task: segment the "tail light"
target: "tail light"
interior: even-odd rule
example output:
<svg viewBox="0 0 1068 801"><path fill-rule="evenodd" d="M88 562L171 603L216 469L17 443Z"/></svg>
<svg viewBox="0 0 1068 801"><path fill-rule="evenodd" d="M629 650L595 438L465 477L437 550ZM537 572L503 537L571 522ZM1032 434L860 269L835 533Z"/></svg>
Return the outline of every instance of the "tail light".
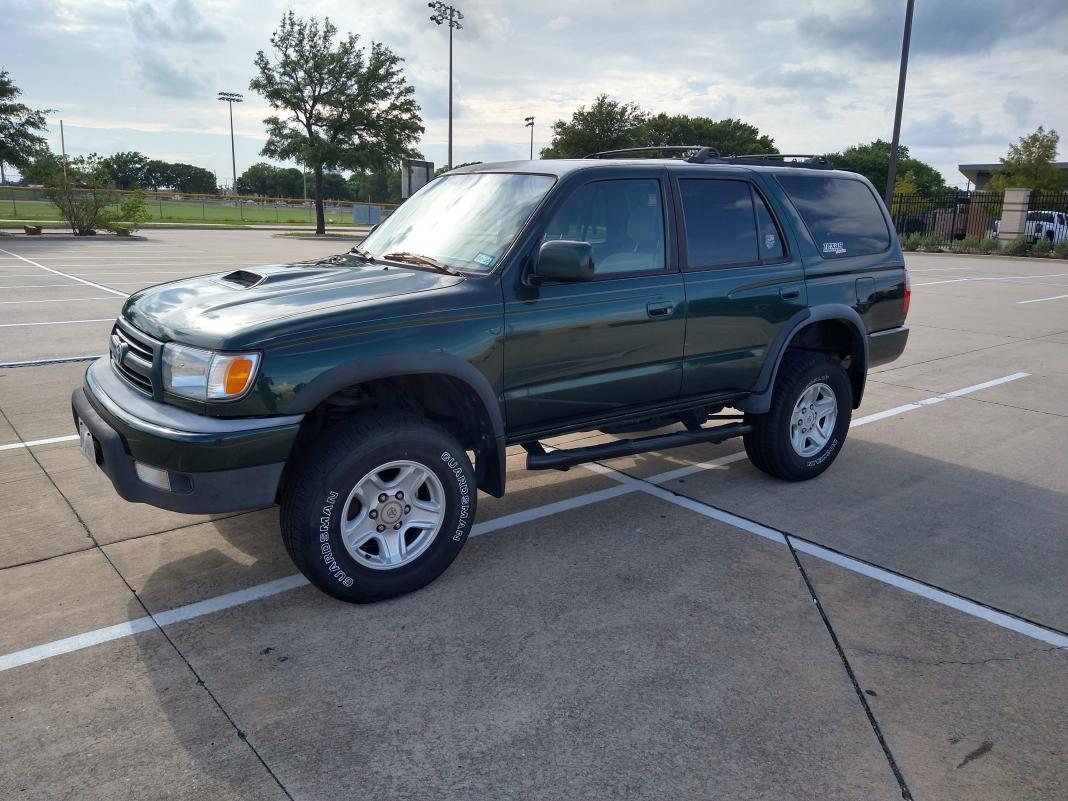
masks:
<svg viewBox="0 0 1068 801"><path fill-rule="evenodd" d="M911 279L906 266L905 266L904 271L904 291L902 307L902 314L906 316L909 310L911 296Z"/></svg>

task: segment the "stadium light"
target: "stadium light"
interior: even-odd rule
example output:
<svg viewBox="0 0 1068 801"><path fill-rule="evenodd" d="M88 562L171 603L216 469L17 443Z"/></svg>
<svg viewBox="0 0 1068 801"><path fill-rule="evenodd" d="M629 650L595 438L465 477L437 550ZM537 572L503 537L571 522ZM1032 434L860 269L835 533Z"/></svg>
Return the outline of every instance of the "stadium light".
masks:
<svg viewBox="0 0 1068 801"><path fill-rule="evenodd" d="M236 160L234 142L233 120L232 107L233 103L238 103L243 102L243 95L239 93L227 92L218 92L218 100L229 103L230 119L231 147L233 176L232 193L237 195L236 178Z"/></svg>
<svg viewBox="0 0 1068 801"><path fill-rule="evenodd" d="M449 28L449 89L448 112L448 169L451 170L453 166L453 147L452 100L453 90L452 86L453 58L453 30L463 29L460 20L464 19L464 14L452 5L448 5L440 0L434 0L427 5L434 13L430 16L430 20L438 25L447 24Z"/></svg>
<svg viewBox="0 0 1068 801"><path fill-rule="evenodd" d="M535 118L533 116L525 117L525 127L530 127L530 160L533 160L533 148L534 126L534 122Z"/></svg>

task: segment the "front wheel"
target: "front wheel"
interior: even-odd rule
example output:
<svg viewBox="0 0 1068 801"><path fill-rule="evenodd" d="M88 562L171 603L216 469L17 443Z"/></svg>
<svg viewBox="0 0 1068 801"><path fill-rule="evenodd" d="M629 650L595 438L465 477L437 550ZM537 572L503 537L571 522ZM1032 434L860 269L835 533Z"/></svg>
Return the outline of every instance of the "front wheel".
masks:
<svg viewBox="0 0 1068 801"><path fill-rule="evenodd" d="M824 353L790 350L784 357L777 376L769 412L761 415L746 415L745 421L754 429L744 436L745 449L750 460L756 467L772 476L791 481L801 481L816 477L830 466L840 451L849 429L852 407L852 390L848 376L839 363Z"/></svg>
<svg viewBox="0 0 1068 801"><path fill-rule="evenodd" d="M297 567L316 587L341 600L360 603L380 600L417 590L437 578L456 557L468 537L475 516L476 494L473 470L464 448L442 428L417 416L393 412L374 412L332 426L297 460L282 495L280 520L284 544Z"/></svg>

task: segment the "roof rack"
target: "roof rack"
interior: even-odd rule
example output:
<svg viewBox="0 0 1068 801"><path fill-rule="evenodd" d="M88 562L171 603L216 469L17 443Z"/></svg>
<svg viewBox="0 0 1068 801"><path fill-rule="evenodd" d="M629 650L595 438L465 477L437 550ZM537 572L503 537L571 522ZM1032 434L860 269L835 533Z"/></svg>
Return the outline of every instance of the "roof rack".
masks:
<svg viewBox="0 0 1068 801"><path fill-rule="evenodd" d="M776 154L768 153L764 154L734 155L725 157L721 160L730 163L752 163L798 167L813 169L834 169L833 165L823 155L815 154Z"/></svg>
<svg viewBox="0 0 1068 801"><path fill-rule="evenodd" d="M622 154L678 151L681 153L690 152L694 153L685 160L692 163L702 163L720 158L719 151L712 147L697 145L671 145L667 146L644 146L603 151L590 154L583 158L590 159L597 159L618 158ZM673 156L674 159L681 156Z"/></svg>

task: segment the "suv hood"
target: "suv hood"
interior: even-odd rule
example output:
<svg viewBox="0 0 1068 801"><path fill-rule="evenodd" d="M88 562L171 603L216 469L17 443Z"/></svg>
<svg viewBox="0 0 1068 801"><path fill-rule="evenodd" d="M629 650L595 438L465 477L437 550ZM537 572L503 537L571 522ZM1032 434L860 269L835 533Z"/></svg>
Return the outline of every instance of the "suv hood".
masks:
<svg viewBox="0 0 1068 801"><path fill-rule="evenodd" d="M140 330L162 341L174 340L207 347L225 347L225 339L284 317L316 313L356 305L365 306L391 298L453 286L462 281L462 277L393 265L371 264L352 259L346 260L260 266L181 280L144 289L130 296L123 308L123 316Z"/></svg>

